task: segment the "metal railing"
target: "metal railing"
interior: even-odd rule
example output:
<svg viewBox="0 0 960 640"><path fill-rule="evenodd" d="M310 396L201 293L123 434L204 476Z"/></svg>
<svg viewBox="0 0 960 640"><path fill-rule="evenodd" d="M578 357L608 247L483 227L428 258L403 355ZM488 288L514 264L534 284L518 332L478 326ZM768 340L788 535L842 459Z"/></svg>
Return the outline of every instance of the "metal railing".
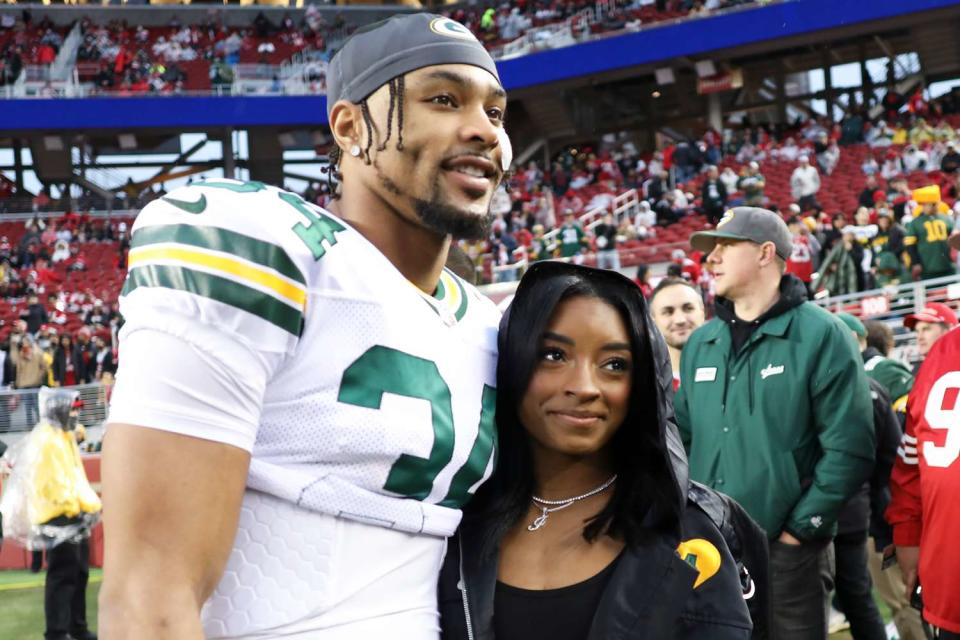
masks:
<svg viewBox="0 0 960 640"><path fill-rule="evenodd" d="M22 390L0 390L0 433L17 433L29 431L35 426L39 417L38 410L38 396L40 389L26 389ZM108 400L111 387L98 383L68 387L79 392L83 404L79 416L79 422L86 427L100 427L106 420L108 408Z"/></svg>
<svg viewBox="0 0 960 640"><path fill-rule="evenodd" d="M916 345L916 334L902 326L903 319L906 315L920 311L930 302L941 302L956 308L956 301L960 300L960 275L946 277L915 282L845 295L814 300L816 303L833 312L844 311L867 319L886 322L894 332L894 348L889 356L909 363L918 362L921 358Z"/></svg>
<svg viewBox="0 0 960 640"><path fill-rule="evenodd" d="M578 222L585 230L590 231L602 222L604 216L610 212L614 215L615 224L619 225L620 221L625 214L631 218L636 215L639 209L640 196L636 189L631 189L614 197L603 205L591 209L578 216ZM525 247L519 247L511 253L512 263L491 266L492 282L497 283L519 278L527 268L529 262L529 258ZM559 244L557 238L560 232L559 226L544 234L542 240L547 247L555 247ZM490 254L484 254L483 259L491 259ZM569 262L571 258L556 258L560 260Z"/></svg>
<svg viewBox="0 0 960 640"><path fill-rule="evenodd" d="M844 311L868 319L888 321L902 320L904 316L919 311L930 302L949 303L960 299L960 275L950 276L826 298L816 299L816 303L833 312Z"/></svg>

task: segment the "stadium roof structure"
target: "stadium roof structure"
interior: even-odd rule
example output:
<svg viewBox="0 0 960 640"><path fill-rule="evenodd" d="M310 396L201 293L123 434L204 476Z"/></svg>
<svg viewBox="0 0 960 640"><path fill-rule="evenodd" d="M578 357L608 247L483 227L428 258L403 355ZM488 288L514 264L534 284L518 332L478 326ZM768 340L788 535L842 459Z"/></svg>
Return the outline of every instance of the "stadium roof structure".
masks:
<svg viewBox="0 0 960 640"><path fill-rule="evenodd" d="M960 28L960 4L955 0L874 0L867 2L839 2L835 0L783 0L740 8L708 17L653 24L638 31L599 36L578 44L498 61L501 77L510 94L510 132L520 161L541 150L548 157L550 148L616 131L636 131L651 138L658 131L690 132L721 123L724 114L765 110L785 122L789 108L804 109L809 100L824 99L831 110L853 93L896 84L902 91L935 80L960 76L960 51L954 43ZM226 140L233 130L246 129L252 140L247 168L268 182L282 182L283 146L276 137L322 140L326 134L326 104L324 96L205 96L189 96L0 100L0 147L28 146L43 180L67 180L74 172L67 155L79 136L93 149L117 148L120 134L159 144L166 138L192 132ZM890 58L890 77L880 80L865 78L863 87L831 87L829 71L824 89L813 91L805 85L807 72L847 63L860 63L879 58ZM919 67L894 74L894 59L914 53ZM60 138L66 150L45 149L50 138ZM658 72L669 68L669 82L658 82ZM704 62L714 74L704 79Z"/></svg>

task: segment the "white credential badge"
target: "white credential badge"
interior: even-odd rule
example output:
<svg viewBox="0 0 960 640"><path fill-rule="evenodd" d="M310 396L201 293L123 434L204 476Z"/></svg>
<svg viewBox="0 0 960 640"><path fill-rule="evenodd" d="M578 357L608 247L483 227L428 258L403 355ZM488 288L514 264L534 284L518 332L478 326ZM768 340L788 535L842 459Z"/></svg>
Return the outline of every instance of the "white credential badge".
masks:
<svg viewBox="0 0 960 640"><path fill-rule="evenodd" d="M704 367L696 369L694 382L716 381L717 367Z"/></svg>

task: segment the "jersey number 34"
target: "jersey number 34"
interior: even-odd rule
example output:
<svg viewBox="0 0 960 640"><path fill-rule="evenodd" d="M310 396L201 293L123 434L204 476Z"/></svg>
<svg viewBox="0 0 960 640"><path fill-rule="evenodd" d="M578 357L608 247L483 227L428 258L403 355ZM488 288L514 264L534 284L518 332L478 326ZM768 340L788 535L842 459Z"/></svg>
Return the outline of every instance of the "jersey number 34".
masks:
<svg viewBox="0 0 960 640"><path fill-rule="evenodd" d="M430 402L434 441L428 457L423 458L403 453L392 466L384 486L385 490L414 499L423 500L431 493L436 478L452 459L454 454L455 430L450 390L434 362L401 351L378 345L370 348L347 368L343 375L337 401L352 405L379 410L385 393ZM495 449L496 434L494 424L496 390L484 384L477 436L466 461L453 476L448 492L439 504L452 508L460 508L469 500L471 488L481 480Z"/></svg>

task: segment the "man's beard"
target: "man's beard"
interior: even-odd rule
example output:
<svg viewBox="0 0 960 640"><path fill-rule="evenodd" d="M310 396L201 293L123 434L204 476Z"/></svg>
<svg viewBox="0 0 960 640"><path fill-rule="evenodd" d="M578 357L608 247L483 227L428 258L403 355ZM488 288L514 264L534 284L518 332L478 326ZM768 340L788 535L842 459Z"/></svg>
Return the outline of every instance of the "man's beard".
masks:
<svg viewBox="0 0 960 640"><path fill-rule="evenodd" d="M479 240L487 237L494 217L490 211L492 197L487 205L487 211L481 215L473 214L446 203L442 200L439 173L434 179L429 199L418 198L401 189L398 184L385 175L374 160L374 166L381 184L389 191L400 197L408 197L412 203L414 211L421 223L427 228L441 235L449 235L456 239Z"/></svg>
<svg viewBox="0 0 960 640"><path fill-rule="evenodd" d="M457 239L472 240L484 239L488 234L491 223L491 215L488 208L487 214L479 215L471 214L446 203L442 202L435 191L430 201L412 198L415 212L422 223L428 228L442 235L449 235Z"/></svg>

